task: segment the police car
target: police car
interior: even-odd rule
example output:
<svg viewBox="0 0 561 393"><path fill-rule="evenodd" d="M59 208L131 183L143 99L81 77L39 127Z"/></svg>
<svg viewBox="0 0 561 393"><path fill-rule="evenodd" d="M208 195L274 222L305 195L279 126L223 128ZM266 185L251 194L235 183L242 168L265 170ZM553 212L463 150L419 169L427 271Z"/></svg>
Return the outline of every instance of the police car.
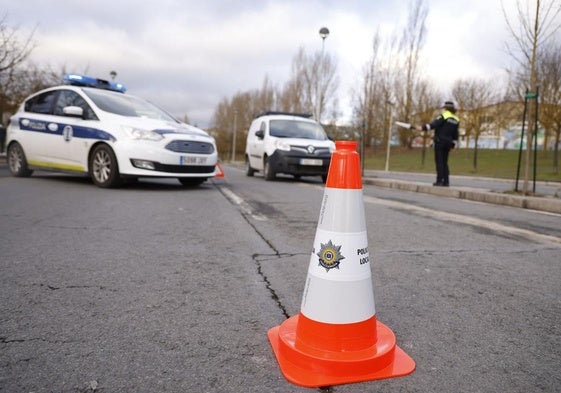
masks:
<svg viewBox="0 0 561 393"><path fill-rule="evenodd" d="M113 82L80 75L66 74L64 78L64 85L46 89L32 95L23 102L11 120L7 130L7 157L10 171L14 177L29 177L35 169L88 174L97 186L107 188L120 186L126 179L137 179L143 177L158 177L177 178L184 186L196 186L217 174L217 151L214 138L201 129L182 123L149 102L127 94L124 86Z"/></svg>

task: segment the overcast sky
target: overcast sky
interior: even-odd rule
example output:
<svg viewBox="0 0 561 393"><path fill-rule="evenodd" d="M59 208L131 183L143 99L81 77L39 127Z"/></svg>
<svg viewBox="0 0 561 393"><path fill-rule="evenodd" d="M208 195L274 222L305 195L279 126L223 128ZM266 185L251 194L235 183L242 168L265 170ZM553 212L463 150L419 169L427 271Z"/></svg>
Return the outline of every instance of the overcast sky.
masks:
<svg viewBox="0 0 561 393"><path fill-rule="evenodd" d="M67 71L108 79L111 69L118 73L116 80L126 85L129 93L148 99L177 116L188 115L192 123L204 128L212 126L213 111L223 97L231 98L236 93L260 88L266 75L277 86L282 87L290 76L291 62L299 47L303 47L309 55L322 49L322 41L317 31L325 25L331 32L325 43L325 52L337 57L340 82L338 93L342 111L349 115L351 102L350 90L359 85L362 68L371 55L372 39L378 28L384 36L402 30L407 18L411 0L175 0L98 0L90 2L75 0L0 0L0 12L6 12L10 25L18 25L23 33L35 28L34 36L37 46L32 54L32 60L57 70L64 66ZM502 77L509 59L504 50L504 42L509 39L501 7L501 0L426 0L429 8L426 43L423 52L423 69L446 94L454 80L467 77ZM515 0L502 0L511 9Z"/></svg>

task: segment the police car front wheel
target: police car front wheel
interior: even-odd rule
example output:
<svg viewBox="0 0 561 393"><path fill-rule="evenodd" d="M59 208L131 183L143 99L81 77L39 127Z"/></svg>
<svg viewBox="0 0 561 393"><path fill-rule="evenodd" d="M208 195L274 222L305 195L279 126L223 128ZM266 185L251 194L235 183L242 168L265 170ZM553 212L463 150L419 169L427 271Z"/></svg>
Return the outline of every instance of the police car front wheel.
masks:
<svg viewBox="0 0 561 393"><path fill-rule="evenodd" d="M8 148L7 155L8 163L11 174L16 177L29 177L34 172L29 169L25 155L23 150L19 143L13 142Z"/></svg>
<svg viewBox="0 0 561 393"><path fill-rule="evenodd" d="M90 157L89 165L91 178L95 185L104 188L110 188L119 186L123 183L120 177L118 165L114 152L109 146L101 144L95 147Z"/></svg>

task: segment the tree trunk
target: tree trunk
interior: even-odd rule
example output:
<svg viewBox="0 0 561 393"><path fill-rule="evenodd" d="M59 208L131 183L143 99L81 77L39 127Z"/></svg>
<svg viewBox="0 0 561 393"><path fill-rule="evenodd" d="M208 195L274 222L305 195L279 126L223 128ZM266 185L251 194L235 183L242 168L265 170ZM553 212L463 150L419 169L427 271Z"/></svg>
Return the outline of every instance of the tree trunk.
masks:
<svg viewBox="0 0 561 393"><path fill-rule="evenodd" d="M478 137L476 137L475 140L474 152L473 163L473 171L476 172L477 170L477 164L478 146Z"/></svg>
<svg viewBox="0 0 561 393"><path fill-rule="evenodd" d="M560 144L561 129L557 131L555 140L553 158L553 168L554 166L555 173L559 173L558 160L559 142Z"/></svg>

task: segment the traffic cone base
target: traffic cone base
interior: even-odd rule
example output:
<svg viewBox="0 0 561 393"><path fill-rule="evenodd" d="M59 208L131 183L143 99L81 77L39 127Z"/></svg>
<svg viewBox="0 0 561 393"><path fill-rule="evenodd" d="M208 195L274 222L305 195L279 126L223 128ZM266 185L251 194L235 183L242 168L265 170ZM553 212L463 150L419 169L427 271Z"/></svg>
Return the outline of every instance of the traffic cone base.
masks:
<svg viewBox="0 0 561 393"><path fill-rule="evenodd" d="M307 338L296 332L304 330L297 328L299 324L317 324L321 330L326 331L329 327L308 319L301 314L290 318L280 325L272 328L268 332L268 337L282 372L286 379L295 384L306 387L319 387L404 376L413 372L415 368L415 362L400 348L396 344L395 336L389 327L373 318L367 322L363 327L374 324L370 334L376 336L376 341L371 346L353 351L325 350L323 346L319 347L302 340ZM337 331L340 327L332 324L333 329Z"/></svg>

